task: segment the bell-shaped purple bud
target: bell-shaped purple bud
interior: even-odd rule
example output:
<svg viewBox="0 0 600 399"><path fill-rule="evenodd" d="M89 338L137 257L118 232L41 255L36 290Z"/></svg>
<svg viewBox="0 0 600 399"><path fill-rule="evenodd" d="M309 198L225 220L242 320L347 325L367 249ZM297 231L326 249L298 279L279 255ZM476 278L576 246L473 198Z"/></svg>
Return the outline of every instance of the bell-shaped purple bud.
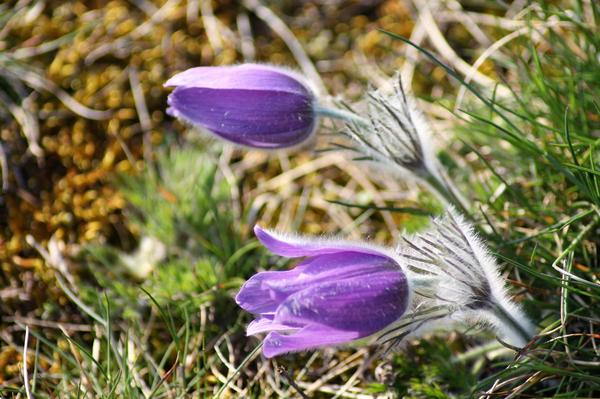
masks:
<svg viewBox="0 0 600 399"><path fill-rule="evenodd" d="M280 236L256 226L255 233L260 241L273 253L287 257L306 257L301 263L292 270L263 272L256 274L245 283L236 297L237 304L247 311L257 315L257 319L248 326L247 335L269 332L264 341L263 354L269 358L283 353L298 351L330 345L336 345L371 336L384 330L402 317L406 311L410 300L410 287L405 273L388 250L369 245L327 240L308 240Z"/></svg>
<svg viewBox="0 0 600 399"><path fill-rule="evenodd" d="M171 86L176 88L169 96L167 113L186 122L203 128L224 139L243 146L265 149L273 149L291 147L307 140L313 133L317 125L317 118L314 107L315 96L301 78L288 70L271 66L254 64L244 64L233 66L191 68L174 76L166 82L165 86Z"/></svg>

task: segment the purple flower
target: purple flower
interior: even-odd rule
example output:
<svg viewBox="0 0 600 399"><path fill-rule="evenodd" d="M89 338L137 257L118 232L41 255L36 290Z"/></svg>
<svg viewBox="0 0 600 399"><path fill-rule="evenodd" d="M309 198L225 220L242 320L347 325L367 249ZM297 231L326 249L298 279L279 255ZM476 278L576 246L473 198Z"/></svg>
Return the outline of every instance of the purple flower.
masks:
<svg viewBox="0 0 600 399"><path fill-rule="evenodd" d="M245 283L236 297L236 302L246 311L256 314L257 318L248 326L247 335L269 332L264 340L263 353L268 358L285 353L344 343L371 336L385 329L403 316L410 301L410 288L406 275L391 253L384 249L369 245L327 240L309 240L280 236L256 226L254 230L259 240L273 253L290 258L306 257L299 265L288 271L270 271L257 273Z"/></svg>
<svg viewBox="0 0 600 399"><path fill-rule="evenodd" d="M203 127L218 136L234 143L250 147L269 149L291 147L308 139L315 130L317 118L314 108L314 95L300 77L284 69L259 64L244 64L235 66L191 68L174 76L166 82L165 86L172 86L176 88L169 96L167 113L186 122Z"/></svg>

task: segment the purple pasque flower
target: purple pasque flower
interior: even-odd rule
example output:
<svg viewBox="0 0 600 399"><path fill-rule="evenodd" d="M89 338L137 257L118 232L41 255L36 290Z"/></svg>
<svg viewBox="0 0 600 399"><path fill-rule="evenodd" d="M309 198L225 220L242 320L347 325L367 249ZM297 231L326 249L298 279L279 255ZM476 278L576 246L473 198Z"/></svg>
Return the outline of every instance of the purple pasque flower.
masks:
<svg viewBox="0 0 600 399"><path fill-rule="evenodd" d="M166 82L165 86L171 86L176 88L169 96L167 113L186 122L203 128L226 140L245 146L264 149L271 149L291 147L307 140L315 130L318 122L314 107L315 98L310 88L304 83L302 78L285 69L266 65L252 64L243 64L231 66L191 68L174 76Z"/></svg>
<svg viewBox="0 0 600 399"><path fill-rule="evenodd" d="M267 332L263 347L263 354L268 358L285 353L344 343L371 336L385 329L403 316L410 302L410 286L406 275L390 251L367 244L328 240L310 240L279 235L255 226L255 235L272 253L289 258L304 257L303 261L292 270L260 272L249 279L242 287L236 298L237 305L258 316L247 328L247 336Z"/></svg>

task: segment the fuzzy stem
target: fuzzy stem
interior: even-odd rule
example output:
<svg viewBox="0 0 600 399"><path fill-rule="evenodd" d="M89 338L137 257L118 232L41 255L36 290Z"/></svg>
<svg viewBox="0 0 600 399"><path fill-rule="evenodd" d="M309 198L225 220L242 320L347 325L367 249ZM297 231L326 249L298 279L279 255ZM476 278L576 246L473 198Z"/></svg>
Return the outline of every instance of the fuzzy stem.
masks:
<svg viewBox="0 0 600 399"><path fill-rule="evenodd" d="M506 350L506 348L496 340L492 341L480 346L472 348L465 352L455 356L451 360L451 364L461 363L465 363L471 360L476 359L493 351L500 350ZM513 351L507 350L508 353L512 353Z"/></svg>
<svg viewBox="0 0 600 399"><path fill-rule="evenodd" d="M523 340L523 345L527 344L532 338L532 334L528 330L528 328L524 326L516 319L503 307L499 304L495 304L492 308L492 310L497 317L504 323L509 326L511 330L517 333Z"/></svg>
<svg viewBox="0 0 600 399"><path fill-rule="evenodd" d="M359 124L365 126L369 126L369 121L362 117L349 111L333 108L326 108L316 104L315 103L314 108L316 113L322 116L337 119L342 120L346 122L351 122Z"/></svg>
<svg viewBox="0 0 600 399"><path fill-rule="evenodd" d="M431 173L427 173L422 179L434 190L436 194L446 202L453 205L466 216L472 218L465 200L457 191L446 175L442 171L437 176Z"/></svg>
<svg viewBox="0 0 600 399"><path fill-rule="evenodd" d="M427 275L423 275L415 273L410 273L409 277L412 284L414 288L432 288L435 284L439 283L440 278L436 276Z"/></svg>
<svg viewBox="0 0 600 399"><path fill-rule="evenodd" d="M422 173L414 172L417 176L421 176L435 192L438 196L446 202L452 204L468 217L472 218L465 199L456 189L449 178L444 172L443 169L438 167L436 171L438 173L433 173L427 170ZM315 112L319 115L326 117L342 120L349 123L355 123L369 128L370 124L368 120L352 112L335 108L329 108L323 107L318 104L314 104Z"/></svg>

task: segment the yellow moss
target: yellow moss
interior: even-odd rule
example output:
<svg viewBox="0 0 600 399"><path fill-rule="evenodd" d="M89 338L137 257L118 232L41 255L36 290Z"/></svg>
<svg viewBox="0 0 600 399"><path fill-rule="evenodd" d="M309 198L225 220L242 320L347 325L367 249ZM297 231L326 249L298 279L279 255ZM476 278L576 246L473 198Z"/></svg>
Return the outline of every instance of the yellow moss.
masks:
<svg viewBox="0 0 600 399"><path fill-rule="evenodd" d="M111 167L115 161L116 155L112 150L107 150L109 151L106 151L104 156L102 160L102 167L107 169Z"/></svg>
<svg viewBox="0 0 600 399"><path fill-rule="evenodd" d="M117 171L121 173L126 173L132 171L131 164L128 160L122 160L117 164L115 168L116 170Z"/></svg>

